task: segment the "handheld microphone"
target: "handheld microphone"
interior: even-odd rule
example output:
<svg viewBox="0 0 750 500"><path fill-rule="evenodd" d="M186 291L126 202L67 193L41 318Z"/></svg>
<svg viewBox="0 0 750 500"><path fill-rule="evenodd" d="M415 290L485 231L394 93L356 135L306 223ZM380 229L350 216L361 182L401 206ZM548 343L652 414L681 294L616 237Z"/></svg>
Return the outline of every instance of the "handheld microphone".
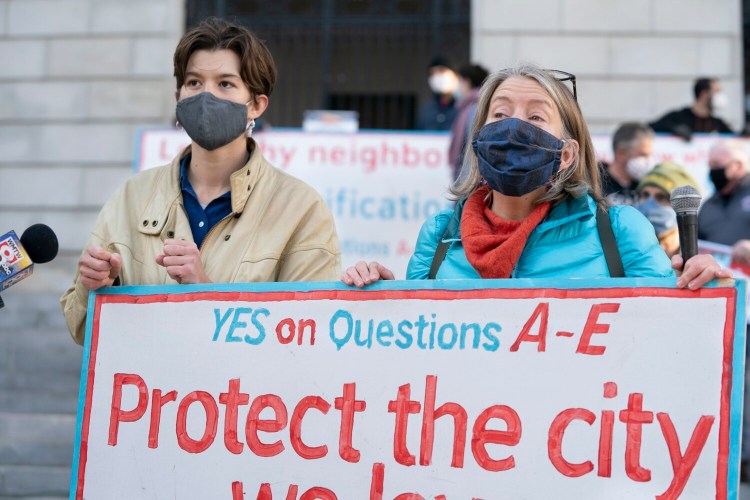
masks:
<svg viewBox="0 0 750 500"><path fill-rule="evenodd" d="M672 192L670 197L672 206L677 216L677 220L680 246L680 250L683 260L683 265L692 257L698 253L698 209L701 203L701 196L695 188L689 185L676 187Z"/></svg>
<svg viewBox="0 0 750 500"><path fill-rule="evenodd" d="M43 224L34 224L25 230L20 239L13 230L0 237L0 291L4 290L32 274L35 263L45 263L54 259L58 251L58 240L52 229ZM0 309L5 305L0 297Z"/></svg>

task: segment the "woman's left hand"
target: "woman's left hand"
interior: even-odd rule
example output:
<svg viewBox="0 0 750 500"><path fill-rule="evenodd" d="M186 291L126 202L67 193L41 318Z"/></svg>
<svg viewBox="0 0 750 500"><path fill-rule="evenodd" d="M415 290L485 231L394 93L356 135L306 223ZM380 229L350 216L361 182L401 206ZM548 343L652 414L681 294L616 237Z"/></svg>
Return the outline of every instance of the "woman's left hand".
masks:
<svg viewBox="0 0 750 500"><path fill-rule="evenodd" d="M694 291L714 279L727 278L733 278L731 270L722 268L714 258L714 257L708 254L702 254L696 255L689 259L683 268L683 257L678 253L672 257L671 262L672 267L677 273L679 277L677 281L677 288L688 288Z"/></svg>
<svg viewBox="0 0 750 500"><path fill-rule="evenodd" d="M157 264L165 267L167 272L171 278L181 284L209 283L211 282L205 273L200 256L199 250L194 242L190 242L183 240L168 239L164 241L163 254L156 257Z"/></svg>

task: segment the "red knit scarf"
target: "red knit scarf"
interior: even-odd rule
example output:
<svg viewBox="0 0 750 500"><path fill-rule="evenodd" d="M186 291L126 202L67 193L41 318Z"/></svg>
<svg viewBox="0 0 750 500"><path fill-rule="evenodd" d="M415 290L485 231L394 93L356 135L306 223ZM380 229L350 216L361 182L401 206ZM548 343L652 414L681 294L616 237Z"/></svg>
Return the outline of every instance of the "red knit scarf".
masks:
<svg viewBox="0 0 750 500"><path fill-rule="evenodd" d="M550 211L551 202L539 204L526 219L518 221L506 220L498 216L483 202L489 191L489 187L480 187L468 198L464 206L461 221L461 236L465 252L468 260L482 278L509 278L531 233Z"/></svg>

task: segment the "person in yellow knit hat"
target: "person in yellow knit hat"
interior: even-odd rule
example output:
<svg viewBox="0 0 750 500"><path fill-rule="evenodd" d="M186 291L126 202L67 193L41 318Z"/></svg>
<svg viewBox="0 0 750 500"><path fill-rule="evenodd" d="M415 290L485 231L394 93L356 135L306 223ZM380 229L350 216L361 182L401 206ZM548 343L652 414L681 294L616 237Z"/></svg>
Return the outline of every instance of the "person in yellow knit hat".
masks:
<svg viewBox="0 0 750 500"><path fill-rule="evenodd" d="M659 164L646 174L637 186L637 194L638 200L635 207L647 217L654 227L660 244L670 258L679 252L679 239L676 214L671 205L670 194L676 187L689 185L700 191L700 186L685 168L675 162L664 162Z"/></svg>

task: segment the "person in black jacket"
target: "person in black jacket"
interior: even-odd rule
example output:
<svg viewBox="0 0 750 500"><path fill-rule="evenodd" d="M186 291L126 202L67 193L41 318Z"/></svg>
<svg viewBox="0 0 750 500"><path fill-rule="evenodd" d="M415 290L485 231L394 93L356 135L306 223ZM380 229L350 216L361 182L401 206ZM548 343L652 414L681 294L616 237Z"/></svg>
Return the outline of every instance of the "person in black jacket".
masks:
<svg viewBox="0 0 750 500"><path fill-rule="evenodd" d="M726 107L727 103L727 97L721 90L718 80L711 78L700 78L695 81L694 90L695 99L692 106L669 112L655 121L649 124L654 131L672 133L689 141L693 133L733 133L729 126L722 120L712 114L716 111Z"/></svg>
<svg viewBox="0 0 750 500"><path fill-rule="evenodd" d="M715 192L702 206L699 213L698 230L698 238L726 245L732 246L732 260L750 267L750 157L743 143L738 140L720 140L710 149L708 158L710 179L715 188Z"/></svg>
<svg viewBox="0 0 750 500"><path fill-rule="evenodd" d="M652 156L653 150L654 131L647 124L635 122L628 122L620 125L615 132L612 139L613 159L609 164L602 163L602 183L603 193L609 205L634 205L637 201L637 187L639 182L656 164Z"/></svg>
<svg viewBox="0 0 750 500"><path fill-rule="evenodd" d="M719 141L710 149L708 158L710 179L715 188L715 192L700 208L698 219L698 238L732 247L732 261L743 266L750 266L750 157L743 143L738 140L733 139ZM750 482L750 368L750 343L746 351L745 391L741 453L741 465L740 474L742 482ZM747 333L750 334L750 325Z"/></svg>

